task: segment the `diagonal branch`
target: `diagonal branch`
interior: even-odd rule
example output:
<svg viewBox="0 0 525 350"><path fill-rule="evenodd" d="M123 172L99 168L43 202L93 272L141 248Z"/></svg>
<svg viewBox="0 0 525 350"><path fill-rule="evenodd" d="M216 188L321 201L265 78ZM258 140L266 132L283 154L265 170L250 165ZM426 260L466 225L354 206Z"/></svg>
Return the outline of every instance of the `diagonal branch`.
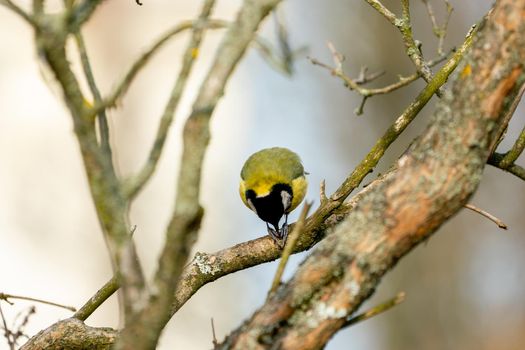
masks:
<svg viewBox="0 0 525 350"><path fill-rule="evenodd" d="M503 167L500 165L505 156L504 154L500 154L500 153L495 152L489 157L488 162L488 164L499 168L514 175L523 180L525 180L525 168L515 164L505 167Z"/></svg>
<svg viewBox="0 0 525 350"><path fill-rule="evenodd" d="M436 74L432 80L419 94L416 98L402 114L398 117L394 123L376 143L364 160L355 168L351 176L347 178L331 198L345 198L356 188L357 188L366 175L372 170L379 161L390 144L400 135L426 104L437 90L446 82L449 76L454 70L472 45L474 35L476 34L476 27L473 27L467 34L466 39L458 50L444 65Z"/></svg>
<svg viewBox="0 0 525 350"><path fill-rule="evenodd" d="M9 9L18 15L26 21L33 26L36 26L35 18L20 7L11 0L0 0L0 5L2 5Z"/></svg>
<svg viewBox="0 0 525 350"><path fill-rule="evenodd" d="M156 292L143 309L138 312L131 323L125 327L116 345L116 349L148 349L154 347L162 330L171 317L169 308L172 302L175 288L198 232L203 212L199 202L199 195L202 164L209 139L209 121L214 110L234 69L254 37L260 23L280 1L276 0L245 0L234 23L230 26L220 45L212 65L201 87L194 103L192 112L185 125L183 136L183 152L178 181L175 208L166 232L166 239L152 287Z"/></svg>
<svg viewBox="0 0 525 350"><path fill-rule="evenodd" d="M69 23L71 30L71 32L75 32L79 31L80 27L89 20L97 8L104 0L81 0L77 5L72 7L68 12L70 16L69 19Z"/></svg>
<svg viewBox="0 0 525 350"><path fill-rule="evenodd" d="M388 148L414 118L437 88L446 82L448 77L471 45L474 32L471 31L455 55L448 60L435 77L436 82L424 88L418 96L426 96L426 100L419 97L401 114L349 176L331 198L321 199L321 205L307 220L305 230L300 236L293 253L304 251L310 248L324 236L324 231L332 227L344 218L352 208L352 204L342 204L344 199L352 192L375 167ZM264 236L211 254L203 253L197 253L190 264L183 270L171 309L172 315L203 286L231 273L278 259L281 252L266 235ZM113 277L106 285L79 310L79 319L84 320L103 302L119 288L118 281ZM351 203L356 202L358 197L354 196Z"/></svg>
<svg viewBox="0 0 525 350"><path fill-rule="evenodd" d="M443 49L444 39L445 39L450 18L453 11L453 7L451 5L448 0L444 0L446 11L446 16L444 22L441 26L438 24L433 10L429 0L422 0L426 7L428 15L431 21L434 34L438 39L438 47L437 49L438 55L443 55Z"/></svg>
<svg viewBox="0 0 525 350"><path fill-rule="evenodd" d="M70 318L58 322L40 332L20 348L20 350L39 350L43 349L50 350L75 349L89 349L110 350L118 335L117 331L110 328L96 328L87 326L82 322L74 318Z"/></svg>
<svg viewBox="0 0 525 350"><path fill-rule="evenodd" d="M176 110L192 68L195 61L198 56L199 48L202 38L204 29L209 26L220 25L220 21L208 21L207 19L210 13L213 2L207 1L201 14L199 19L192 25L194 29L189 43L183 55L182 66L176 81L162 115L155 140L146 163L138 173L124 182L124 190L128 198L133 199L152 176L155 170L161 155Z"/></svg>
<svg viewBox="0 0 525 350"><path fill-rule="evenodd" d="M75 34L75 40L78 48L83 70L85 76L92 95L94 99L94 103L98 104L102 103L102 97L95 80L91 65L83 37L80 31ZM104 109L98 113L98 125L100 137L100 142L102 150L107 155L108 159L112 159L112 152L110 144L110 140L109 129L106 110ZM113 169L113 164L111 161L111 166Z"/></svg>
<svg viewBox="0 0 525 350"><path fill-rule="evenodd" d="M383 87L377 88L368 88L361 86L365 81L365 83L373 79L365 76L363 72L361 72L360 76L364 76L363 78L353 79L346 75L343 70L342 63L344 56L335 50L335 48L332 43L328 43L329 48L334 58L335 66L334 68L314 58L309 58L310 62L314 65L327 69L332 75L341 79L349 90L355 90L358 94L362 96L362 103L355 111L355 115L361 115L363 112L365 102L369 97L377 95L386 94L406 86L415 81L421 77L421 73L417 71L409 76L405 77L400 76L398 81ZM446 59L448 55L444 55L433 60L427 62L428 67L432 67L440 63Z"/></svg>
<svg viewBox="0 0 525 350"><path fill-rule="evenodd" d="M503 168L507 168L514 164L516 160L522 153L525 148L525 127L524 127L513 146L512 147L505 155L501 161L499 165Z"/></svg>
<svg viewBox="0 0 525 350"><path fill-rule="evenodd" d="M411 25L411 21L409 4L409 0L401 0L402 8L402 18L398 17L384 6L379 0L364 0L382 15L395 27L400 31L405 47L406 53L415 66L418 72L428 84L432 79L432 73L428 65L425 61L421 52L420 46L416 41L413 36ZM439 90L435 93L439 96L441 96L441 91Z"/></svg>
<svg viewBox="0 0 525 350"><path fill-rule="evenodd" d="M35 14L38 9L40 19L36 32L36 43L38 51L55 76L62 90L64 100L70 112L89 184L91 194L99 221L109 250L114 274L122 278L123 284L123 300L132 300L144 293L144 278L126 222L127 216L128 204L121 190L121 185L114 170L111 157L98 144L95 127L95 114L92 108L86 104L86 100L83 94L76 76L73 72L66 52L66 43L71 27L64 22L57 20L53 21L56 15L44 13L42 7L42 1L35 1ZM129 314L131 310L125 310Z"/></svg>
<svg viewBox="0 0 525 350"><path fill-rule="evenodd" d="M501 0L496 3L495 8L480 32L466 60L464 69L457 74L451 92L447 92L438 104L433 120L426 130L399 160L391 172L368 185L359 203L333 232L318 245L300 267L294 277L219 346L224 349L270 349L318 349L323 348L332 336L344 325L346 321L373 292L384 275L395 266L396 262L416 246L430 237L439 227L460 210L477 188L493 144L499 137L499 131L508 124L507 111L525 78L525 37L521 34L525 29L525 0Z"/></svg>
<svg viewBox="0 0 525 350"><path fill-rule="evenodd" d="M188 20L180 23L168 31L155 41L153 45L142 54L132 65L113 91L105 98L101 104L95 105L94 111L97 112L103 109L114 107L127 91L137 75L153 55L167 43L174 36L190 29L198 29L195 27L203 25L202 22ZM221 20L210 20L204 24L208 29L224 28L225 22Z"/></svg>

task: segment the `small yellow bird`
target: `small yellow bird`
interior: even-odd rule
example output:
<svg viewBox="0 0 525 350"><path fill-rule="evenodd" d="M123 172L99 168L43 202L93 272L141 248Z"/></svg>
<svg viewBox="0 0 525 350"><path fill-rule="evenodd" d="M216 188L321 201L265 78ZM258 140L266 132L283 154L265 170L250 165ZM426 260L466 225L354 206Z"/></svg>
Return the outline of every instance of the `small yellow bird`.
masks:
<svg viewBox="0 0 525 350"><path fill-rule="evenodd" d="M246 206L257 214L259 218L266 222L268 234L283 249L288 233L287 217L289 213L296 208L305 197L307 186L306 173L298 155L288 149L279 147L274 147L261 150L251 155L246 161L241 171L241 179L239 187L239 192L242 200ZM279 229L279 222L284 215L284 224ZM273 225L272 229L269 224Z"/></svg>

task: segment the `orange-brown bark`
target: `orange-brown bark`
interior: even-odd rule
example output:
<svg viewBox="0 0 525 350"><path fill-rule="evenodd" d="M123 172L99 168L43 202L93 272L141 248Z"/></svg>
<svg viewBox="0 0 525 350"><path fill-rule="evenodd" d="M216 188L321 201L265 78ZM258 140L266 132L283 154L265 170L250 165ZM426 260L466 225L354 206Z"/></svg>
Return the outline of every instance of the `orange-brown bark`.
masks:
<svg viewBox="0 0 525 350"><path fill-rule="evenodd" d="M524 81L525 43L525 1L500 0L497 4L478 35L475 43L451 89L438 104L433 120L425 132L399 160L396 169L369 185L355 207L344 221L328 237L321 241L290 281L284 285L241 327L228 336L221 346L226 349L320 349L343 326L346 320L373 292L383 275L396 264L397 260L426 239L453 215L460 210L477 188L491 148L508 122L506 109Z"/></svg>

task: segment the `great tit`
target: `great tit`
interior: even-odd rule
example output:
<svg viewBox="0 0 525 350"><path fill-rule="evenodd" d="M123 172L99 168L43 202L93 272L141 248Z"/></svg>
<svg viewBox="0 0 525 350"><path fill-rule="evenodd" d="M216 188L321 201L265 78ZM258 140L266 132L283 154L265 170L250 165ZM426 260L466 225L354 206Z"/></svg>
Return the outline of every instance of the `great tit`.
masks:
<svg viewBox="0 0 525 350"><path fill-rule="evenodd" d="M239 187L239 192L242 200L246 206L257 214L259 218L266 222L268 234L283 249L288 233L287 217L289 213L296 208L305 197L307 186L306 173L298 155L288 149L279 147L274 147L261 150L251 155L246 161L241 171L241 179ZM284 215L284 224L279 228L279 222Z"/></svg>

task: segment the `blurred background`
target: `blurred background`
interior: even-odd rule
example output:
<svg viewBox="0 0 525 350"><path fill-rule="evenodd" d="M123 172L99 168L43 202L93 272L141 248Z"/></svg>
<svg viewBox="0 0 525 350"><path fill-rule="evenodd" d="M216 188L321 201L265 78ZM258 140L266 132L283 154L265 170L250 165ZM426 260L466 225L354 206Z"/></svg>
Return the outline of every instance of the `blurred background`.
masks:
<svg viewBox="0 0 525 350"><path fill-rule="evenodd" d="M42 78L30 28L16 16L0 6L0 292L36 297L79 307L111 276L110 262L91 201L71 120L59 94ZM525 182L488 165L483 181L471 202L501 218L510 228L502 232L493 222L465 209L442 227L427 243L410 252L384 280L363 310L405 290L406 301L389 312L340 332L329 344L327 349L522 349L525 342L525 215ZM312 65L304 56L297 59L293 77L284 76L269 67L255 50L251 49L236 69L212 119L212 138L205 161L201 197L206 212L196 251L213 252L265 234L264 224L241 204L237 191L239 172L245 159L256 150L277 145L291 148L300 155L309 174L310 188L306 198L318 202L318 184L326 178L328 193L334 190L423 86L421 81L389 95L370 98L362 116L353 114L361 99L325 70ZM330 41L346 56L345 73L355 77L364 63L373 71L384 70L388 73L374 84L382 86L414 71L405 53L399 33L362 0L288 1L281 5L293 48L308 46L308 55L331 64L331 56L325 42ZM83 30L97 81L103 93L108 92L150 42L179 21L197 16L201 1L143 0L144 6L123 0L104 3ZM162 335L159 349L210 349L212 345L211 317L220 340L262 304L276 268L275 262L232 274L202 288L173 318ZM180 57L189 36L180 35L156 56L139 76L121 105L110 113L112 144L119 173L126 176L140 169L148 155L163 107L180 66ZM178 113L157 172L133 205L130 215L140 256L148 276L152 276L173 202L181 144L181 128L224 31L207 32L200 55ZM490 8L490 1L456 0L445 45L446 50L461 43L468 29ZM428 123L435 97L400 139L395 142L368 181L388 167ZM415 37L423 42L425 57L436 57L437 41L421 0L411 2ZM71 313L51 306L37 304L37 313L30 319L27 331L30 336ZM86 321L90 326L118 326L117 302L114 297ZM519 107L499 151L507 151L524 125L523 107ZM240 5L240 1L217 1L214 18L232 19ZM18 301L12 306L0 303L8 321L32 304ZM268 17L259 33L276 44L275 21ZM444 19L444 2L431 1L440 22ZM305 255L295 256L287 269L287 279ZM400 14L398 1L385 0L383 4ZM80 69L73 44L69 55L78 73ZM60 1L48 1L49 8L60 8ZM29 0L13 0L28 9ZM0 348L8 346L0 338Z"/></svg>

